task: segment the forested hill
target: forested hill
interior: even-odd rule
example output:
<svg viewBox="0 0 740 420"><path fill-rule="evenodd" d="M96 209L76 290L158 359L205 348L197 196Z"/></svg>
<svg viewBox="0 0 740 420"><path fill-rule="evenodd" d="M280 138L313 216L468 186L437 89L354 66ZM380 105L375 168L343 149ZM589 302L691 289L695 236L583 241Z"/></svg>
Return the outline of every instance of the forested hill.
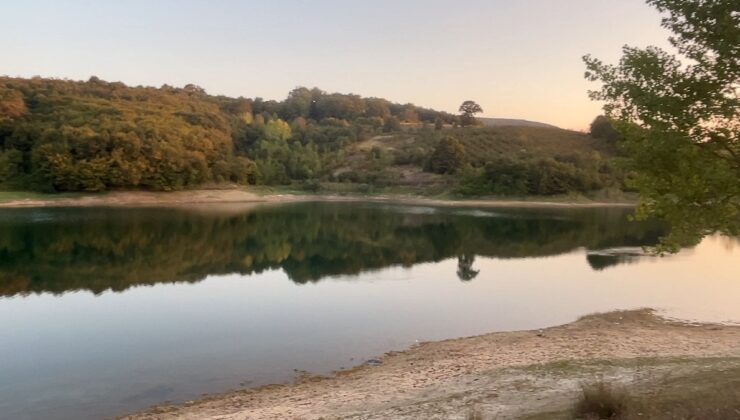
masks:
<svg viewBox="0 0 740 420"><path fill-rule="evenodd" d="M396 186L420 189L446 189L478 194L553 194L574 190L582 192L621 186L621 175L615 172L608 161L615 149L612 141L596 140L579 133L540 127L461 127L459 116L377 98L365 98L355 95L327 93L318 89L295 88L283 102L209 95L197 86L130 87L119 82L109 83L94 77L85 82L41 78L25 79L0 77L0 188L48 191L98 191L121 189L175 190L207 183L297 184L311 188L379 189ZM502 170L508 178L498 179Z"/></svg>

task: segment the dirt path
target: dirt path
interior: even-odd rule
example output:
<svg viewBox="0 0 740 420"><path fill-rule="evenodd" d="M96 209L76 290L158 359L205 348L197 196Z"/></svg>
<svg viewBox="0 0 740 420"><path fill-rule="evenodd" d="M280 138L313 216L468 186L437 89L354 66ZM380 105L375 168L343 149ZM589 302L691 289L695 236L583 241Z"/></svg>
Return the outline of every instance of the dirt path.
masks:
<svg viewBox="0 0 740 420"><path fill-rule="evenodd" d="M437 206L503 207L594 207L617 206L633 206L633 203L604 202L560 202L497 200L445 200L401 195L349 196L308 194L304 195L292 194L260 194L246 190L236 189L224 189L222 190L200 190L169 192L154 192L136 191L86 195L77 197L66 197L32 198L0 201L0 208L33 207L83 207L106 206L179 206L197 204L256 203L304 202L311 201L344 202L374 202Z"/></svg>
<svg viewBox="0 0 740 420"><path fill-rule="evenodd" d="M693 325L665 320L646 310L588 316L573 323L538 331L502 332L467 338L421 344L406 351L390 353L381 358L378 365L364 365L331 377L304 377L289 385L274 385L216 396L178 406L162 406L128 417L134 419L304 419L464 418L471 404L483 406L485 412L498 418L513 418L545 408L557 408L566 403L581 381L597 374L624 380L663 371L687 369L708 363L740 363L740 326Z"/></svg>

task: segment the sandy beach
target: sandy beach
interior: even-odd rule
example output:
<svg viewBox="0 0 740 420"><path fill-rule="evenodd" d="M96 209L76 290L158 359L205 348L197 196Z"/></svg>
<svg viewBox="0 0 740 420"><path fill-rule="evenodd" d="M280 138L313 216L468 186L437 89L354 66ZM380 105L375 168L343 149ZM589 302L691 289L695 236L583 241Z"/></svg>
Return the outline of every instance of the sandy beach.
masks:
<svg viewBox="0 0 740 420"><path fill-rule="evenodd" d="M264 194L242 189L212 189L169 192L126 191L68 197L36 197L0 201L0 208L37 207L85 207L108 206L183 206L195 204L213 204L266 203L322 201L335 202L372 202L440 206L501 207L588 207L635 206L632 202L604 202L590 201L580 202L533 200L515 200L481 199L461 200L437 199L406 195L342 195L320 194L284 194L276 193Z"/></svg>
<svg viewBox="0 0 740 420"><path fill-rule="evenodd" d="M586 316L570 324L534 331L499 332L472 337L419 344L405 351L386 354L377 360L328 377L302 376L290 384L273 385L212 396L178 405L163 405L126 417L131 420L154 419L416 419L463 419L472 405L493 418L516 418L568 407L582 382L598 377L626 384L648 383L658 377L686 374L703 369L737 369L740 365L740 326L686 323L661 318L650 310L636 310Z"/></svg>

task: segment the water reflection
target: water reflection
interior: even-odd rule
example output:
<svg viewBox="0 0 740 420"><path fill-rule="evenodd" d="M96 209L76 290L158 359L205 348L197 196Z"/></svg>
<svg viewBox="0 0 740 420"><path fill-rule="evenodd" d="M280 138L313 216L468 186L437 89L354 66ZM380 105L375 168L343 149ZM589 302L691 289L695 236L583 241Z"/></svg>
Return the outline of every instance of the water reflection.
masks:
<svg viewBox="0 0 740 420"><path fill-rule="evenodd" d="M618 264L633 263L637 262L639 258L645 255L644 250L640 247L618 247L600 250L592 250L587 253L587 259L588 263L594 270L599 271Z"/></svg>
<svg viewBox="0 0 740 420"><path fill-rule="evenodd" d="M475 255L462 255L458 257L458 266L457 275L460 280L465 281L469 281L475 278L479 274L480 270L476 270L472 267L475 260Z"/></svg>
<svg viewBox="0 0 740 420"><path fill-rule="evenodd" d="M0 295L11 296L19 294L84 290L99 293L108 290L121 291L133 286L172 282L197 282L212 274L251 274L270 269L283 269L295 283L315 282L329 276L354 274L399 265L404 267L458 257L457 278L471 282L480 272L474 267L475 257L520 258L557 255L582 247L588 250L586 262L595 270L629 261L642 246L654 245L666 229L658 224L627 222L627 209L533 210L479 210L336 203L303 203L224 212L208 212L183 209L17 209L0 211Z"/></svg>

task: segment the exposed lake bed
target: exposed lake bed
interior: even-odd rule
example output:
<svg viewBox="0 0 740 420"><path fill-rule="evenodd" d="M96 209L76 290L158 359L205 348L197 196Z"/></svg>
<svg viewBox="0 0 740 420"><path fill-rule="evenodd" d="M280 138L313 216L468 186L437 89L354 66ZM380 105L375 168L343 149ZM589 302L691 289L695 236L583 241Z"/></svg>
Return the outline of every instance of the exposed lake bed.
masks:
<svg viewBox="0 0 740 420"><path fill-rule="evenodd" d="M629 208L500 208L440 207L383 203L288 203L246 208L73 208L8 209L0 211L2 296L0 314L11 321L3 327L2 356L7 362L0 377L0 406L16 418L93 418L123 414L167 401L183 402L210 393L291 381L302 371L323 375L360 365L389 351L401 351L422 342L477 335L497 331L531 330L569 323L586 313L653 307L663 316L706 322L740 321L736 303L740 292L730 270L717 269L737 265L738 251L732 240L710 238L694 248L664 258L645 255L640 247L654 244L665 228L658 224L626 222ZM696 349L689 346L677 353L690 356ZM386 357L381 365L367 368L388 369Z"/></svg>
<svg viewBox="0 0 740 420"><path fill-rule="evenodd" d="M668 379L691 380L711 372L740 371L740 326L693 325L665 320L645 309L586 316L573 323L541 330L494 333L473 337L420 344L406 351L389 353L375 364L368 364L328 377L305 376L288 385L268 386L190 401L180 406L158 406L127 419L277 419L281 418L408 419L426 418L463 419L472 407L496 418L522 418L543 413L545 418L560 418L558 410L567 411L581 384L599 376L623 384L650 386Z"/></svg>

